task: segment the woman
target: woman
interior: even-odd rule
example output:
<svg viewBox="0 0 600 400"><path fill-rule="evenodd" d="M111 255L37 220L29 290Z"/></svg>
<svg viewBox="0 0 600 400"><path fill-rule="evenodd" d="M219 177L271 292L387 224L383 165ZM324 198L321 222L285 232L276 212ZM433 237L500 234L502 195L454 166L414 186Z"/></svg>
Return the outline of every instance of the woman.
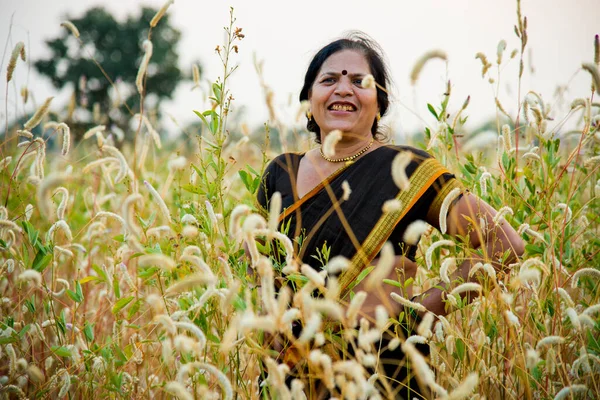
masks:
<svg viewBox="0 0 600 400"><path fill-rule="evenodd" d="M267 211L272 193L281 192L283 211L280 217L280 226L294 242L295 252L301 261L317 269L323 268L323 249L328 249L331 257L341 255L351 260L350 267L339 275L342 302L347 301L349 292L364 289L364 280L356 285L357 277L366 267L377 264L379 253L385 243L391 242L395 252L394 267L388 278L406 280L415 276L417 267L415 260L416 245L403 242L405 229L416 220L423 220L440 230L440 211L443 201L452 190L459 188L462 193L449 208L446 221L448 234L467 236L471 248L480 250L498 270L514 261L523 251L523 243L512 227L502 219L497 225L493 221L496 211L475 196L464 190L458 180L426 152L409 147L385 145L378 140L378 121L388 108L388 74L379 48L368 39L359 36L334 41L318 51L309 65L299 100L309 104L307 129L315 134L317 143L324 143L331 132L342 131L341 139L335 143L335 155L331 156L320 147L301 154L286 153L275 158L266 168L257 201ZM415 382L405 378L406 371L396 368L402 355L398 350L380 353L383 371L401 387L398 397L416 397L420 391L405 390L407 386L415 390ZM362 311L366 317L373 317L375 306L386 304L391 315L398 315L401 307L389 310L389 295L398 288L383 284L377 291L370 291ZM447 286L439 285L412 300L419 302L435 315L447 314L444 301ZM410 160L405 170L407 181L401 190L395 183L392 174L392 162L401 151ZM459 266L452 279L468 280L468 270L482 257L474 256ZM363 78L373 76L377 85L363 85ZM486 226L472 226L473 221L484 221Z"/></svg>

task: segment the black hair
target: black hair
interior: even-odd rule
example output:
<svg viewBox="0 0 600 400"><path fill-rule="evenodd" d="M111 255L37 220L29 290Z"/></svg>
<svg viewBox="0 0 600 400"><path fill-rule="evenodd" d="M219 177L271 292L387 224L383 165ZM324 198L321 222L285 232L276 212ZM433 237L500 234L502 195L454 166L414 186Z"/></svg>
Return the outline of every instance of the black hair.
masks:
<svg viewBox="0 0 600 400"><path fill-rule="evenodd" d="M365 34L358 32L353 32L345 37L334 41L321 48L315 55L310 63L305 75L304 84L300 93L299 99L301 102L309 99L309 92L313 85L319 71L326 60L335 53L345 50L354 50L363 54L369 66L376 83L382 87L377 86L377 102L380 115L383 116L386 112L389 106L388 86L389 82L389 75L387 67L384 60L383 53L379 45ZM315 133L317 143L321 143L320 134L320 128L312 118L307 121L307 130ZM383 133L378 132L378 122L375 118L371 130L373 138Z"/></svg>

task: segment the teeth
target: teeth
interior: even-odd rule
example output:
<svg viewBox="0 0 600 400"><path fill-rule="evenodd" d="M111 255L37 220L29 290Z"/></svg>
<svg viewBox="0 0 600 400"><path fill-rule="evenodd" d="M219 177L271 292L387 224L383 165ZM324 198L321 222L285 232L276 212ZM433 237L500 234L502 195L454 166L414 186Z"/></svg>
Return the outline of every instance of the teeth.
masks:
<svg viewBox="0 0 600 400"><path fill-rule="evenodd" d="M331 110L342 111L353 111L353 107L349 105L334 104L331 108L333 109Z"/></svg>

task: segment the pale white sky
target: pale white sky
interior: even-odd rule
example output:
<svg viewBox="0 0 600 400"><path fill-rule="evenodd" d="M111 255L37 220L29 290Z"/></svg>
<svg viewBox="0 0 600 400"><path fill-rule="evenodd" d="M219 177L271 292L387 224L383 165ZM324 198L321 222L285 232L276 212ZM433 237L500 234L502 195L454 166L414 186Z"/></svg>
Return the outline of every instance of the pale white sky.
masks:
<svg viewBox="0 0 600 400"><path fill-rule="evenodd" d="M274 91L278 113L283 121L293 123L298 105L297 99L306 68L313 54L322 46L349 30L362 30L379 42L386 54L395 86L394 105L386 121L397 132L413 131L433 122L425 103L439 104L445 88L446 67L441 61L433 61L426 66L416 87L410 87L409 74L416 60L428 50L443 49L449 55L448 73L453 85L452 110L459 108L467 95L471 95L468 127L474 127L494 114L494 95L490 84L481 77L481 63L474 58L477 51L484 52L490 61L495 61L497 44L502 38L509 44L504 59L519 43L512 29L516 21L516 1L468 0L443 1L439 0L347 1L304 0L295 2L270 0L238 0L222 1L176 0L169 10L171 21L183 34L179 49L181 68L190 74L192 60L202 60L205 78L213 80L223 72L213 48L223 42L223 28L228 22L230 4L234 7L238 25L247 36L240 44L240 53L234 59L240 65L231 82L234 98L234 111L244 108L243 121L254 127L261 125L269 118L252 60L254 54L264 61L264 77ZM523 89L538 91L544 99L551 99L557 86L569 84L569 98L589 96L590 81L587 73L579 71L581 63L593 61L593 36L600 32L600 8L597 0L523 0L523 14L528 16L529 45L535 74L525 77ZM119 18L138 11L143 4L160 7L164 1L84 0L0 0L0 45L3 50L8 35L10 18L14 12L14 24L0 78L0 121L4 125L4 103L6 65L13 46L20 40L25 41L30 58L37 59L47 55L43 39L56 36L62 28L58 25L66 16L79 17L91 6L102 5ZM190 91L192 83L179 86L175 100L164 105L164 109L183 125L196 119L191 110L208 108L201 91ZM502 72L500 98L506 109L514 115L517 105L516 93L518 61L514 59ZM57 95L56 105L67 100L69 93L59 93L47 82L32 72L28 84L38 102L51 95ZM27 68L18 63L15 79L19 89L27 81ZM11 85L9 92L9 119L14 117L15 93ZM174 124L164 123L171 133L175 133Z"/></svg>

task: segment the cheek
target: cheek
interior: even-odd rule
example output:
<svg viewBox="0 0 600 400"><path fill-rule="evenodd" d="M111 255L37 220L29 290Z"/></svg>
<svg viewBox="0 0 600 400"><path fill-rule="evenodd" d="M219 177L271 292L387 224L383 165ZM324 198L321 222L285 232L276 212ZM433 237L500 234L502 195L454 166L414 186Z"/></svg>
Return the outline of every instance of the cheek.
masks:
<svg viewBox="0 0 600 400"><path fill-rule="evenodd" d="M374 93L374 94L366 96L364 99L363 104L369 109L373 109L378 110L378 103L376 93Z"/></svg>

